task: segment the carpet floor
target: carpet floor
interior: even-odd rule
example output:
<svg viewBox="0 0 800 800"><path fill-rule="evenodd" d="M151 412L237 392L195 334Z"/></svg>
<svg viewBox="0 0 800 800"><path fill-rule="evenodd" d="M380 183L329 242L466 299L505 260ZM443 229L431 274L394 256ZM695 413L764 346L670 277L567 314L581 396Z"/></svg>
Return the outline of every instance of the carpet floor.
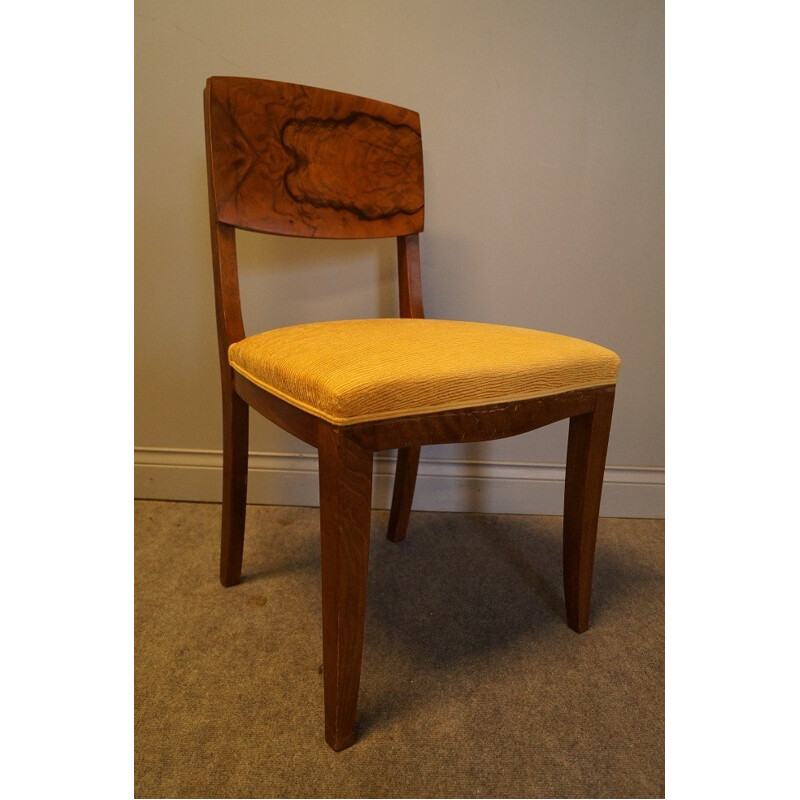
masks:
<svg viewBox="0 0 800 800"><path fill-rule="evenodd" d="M318 509L252 506L248 510L243 583L225 590L217 579L219 505L136 500L135 507L135 798L664 798L664 520L601 519L598 539L591 629L580 636L566 627L561 584L560 517L413 512L406 541L397 546L384 538L388 512L374 511L357 743L338 754L327 748L323 734Z"/></svg>

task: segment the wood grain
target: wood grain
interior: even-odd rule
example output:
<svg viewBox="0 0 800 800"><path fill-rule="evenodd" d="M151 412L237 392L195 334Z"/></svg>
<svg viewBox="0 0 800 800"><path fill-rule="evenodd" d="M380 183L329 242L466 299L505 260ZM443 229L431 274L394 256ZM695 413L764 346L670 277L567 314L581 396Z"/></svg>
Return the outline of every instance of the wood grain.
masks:
<svg viewBox="0 0 800 800"><path fill-rule="evenodd" d="M233 391L231 382L224 382L223 387L223 474L220 579L223 586L229 587L240 583L245 529L248 469L249 407L245 401Z"/></svg>
<svg viewBox="0 0 800 800"><path fill-rule="evenodd" d="M421 451L419 446L399 448L397 456L397 462L393 494L387 533L387 538L397 544L405 539L412 506Z"/></svg>
<svg viewBox="0 0 800 800"><path fill-rule="evenodd" d="M399 316L403 318L424 318L423 295L421 276L419 234L397 237Z"/></svg>
<svg viewBox="0 0 800 800"><path fill-rule="evenodd" d="M216 77L207 82L207 120L212 152L213 201L220 221L241 228L283 235L328 238L360 238L400 236L423 229L424 211L422 152L419 118L415 112L392 105L347 94L291 84L240 78Z"/></svg>
<svg viewBox="0 0 800 800"><path fill-rule="evenodd" d="M374 116L355 113L344 119L289 119L282 129L281 142L294 161L283 176L288 193L299 204L310 204L317 208L328 208L348 211L362 220L376 220L401 214L412 215L420 211L423 205L422 188L420 182L419 135L406 125L396 125Z"/></svg>
<svg viewBox="0 0 800 800"><path fill-rule="evenodd" d="M371 453L360 448L337 429L327 424L322 428L319 444L320 474L321 564L323 631L323 667L326 741L336 751L352 745L355 737L358 693L360 680L368 570L371 496L373 462Z"/></svg>
<svg viewBox="0 0 800 800"><path fill-rule="evenodd" d="M567 620L569 627L579 633L588 630L590 618L592 582L598 520L615 393L612 387L597 395L593 413L571 416L570 421L566 467L563 536L563 573Z"/></svg>

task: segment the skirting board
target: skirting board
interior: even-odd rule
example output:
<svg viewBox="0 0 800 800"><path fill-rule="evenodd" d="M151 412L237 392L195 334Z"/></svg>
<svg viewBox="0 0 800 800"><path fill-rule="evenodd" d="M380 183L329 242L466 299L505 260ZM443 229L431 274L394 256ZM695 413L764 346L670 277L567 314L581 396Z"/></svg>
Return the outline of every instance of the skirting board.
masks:
<svg viewBox="0 0 800 800"><path fill-rule="evenodd" d="M417 510L437 511L559 515L563 513L564 465L424 459L424 449L419 468L413 508ZM135 498L208 502L219 502L221 495L222 454L218 451L135 448ZM312 454L272 453L251 453L249 459L248 502L252 504L318 506L317 456ZM635 518L663 518L665 511L664 470L660 468L608 466L606 470L600 516ZM390 508L395 461L391 456L375 456L373 508L384 509Z"/></svg>

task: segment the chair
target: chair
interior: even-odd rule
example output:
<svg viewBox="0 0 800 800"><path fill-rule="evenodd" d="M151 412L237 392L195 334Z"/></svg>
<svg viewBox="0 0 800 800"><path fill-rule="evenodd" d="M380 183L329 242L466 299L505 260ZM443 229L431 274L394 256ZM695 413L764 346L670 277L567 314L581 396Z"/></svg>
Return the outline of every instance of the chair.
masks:
<svg viewBox="0 0 800 800"><path fill-rule="evenodd" d="M579 633L588 628L596 532L619 359L613 352L591 343L561 335L507 326L424 318L420 272L419 234L423 229L424 204L421 136L418 113L385 103L328 90L250 78L211 77L204 92L210 213L217 321L222 382L224 438L221 562L220 579L226 588L240 582L245 523L249 407L319 451L325 740L336 751L355 741L367 582L373 453L397 448L398 456L388 538L400 543L407 532L421 445L491 440L516 435L569 417L563 532L564 591L568 626ZM235 237L236 228L286 236L328 238L397 237L400 318L324 322L286 327L245 336L240 304Z"/></svg>

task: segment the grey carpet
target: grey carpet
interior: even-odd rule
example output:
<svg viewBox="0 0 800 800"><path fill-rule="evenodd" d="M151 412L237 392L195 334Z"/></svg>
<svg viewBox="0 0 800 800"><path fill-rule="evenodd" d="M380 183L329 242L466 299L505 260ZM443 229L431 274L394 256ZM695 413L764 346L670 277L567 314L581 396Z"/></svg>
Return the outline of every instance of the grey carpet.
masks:
<svg viewBox="0 0 800 800"><path fill-rule="evenodd" d="M224 590L217 580L219 505L139 501L135 503L136 556L135 791L136 798L471 798L537 798L664 797L664 522L648 520L601 519L596 560L592 628L579 636L566 627L561 588L560 517L413 513L407 541L397 546L384 539L387 512L374 512L357 744L337 755L323 739L318 510L305 508L249 507L243 584Z"/></svg>

